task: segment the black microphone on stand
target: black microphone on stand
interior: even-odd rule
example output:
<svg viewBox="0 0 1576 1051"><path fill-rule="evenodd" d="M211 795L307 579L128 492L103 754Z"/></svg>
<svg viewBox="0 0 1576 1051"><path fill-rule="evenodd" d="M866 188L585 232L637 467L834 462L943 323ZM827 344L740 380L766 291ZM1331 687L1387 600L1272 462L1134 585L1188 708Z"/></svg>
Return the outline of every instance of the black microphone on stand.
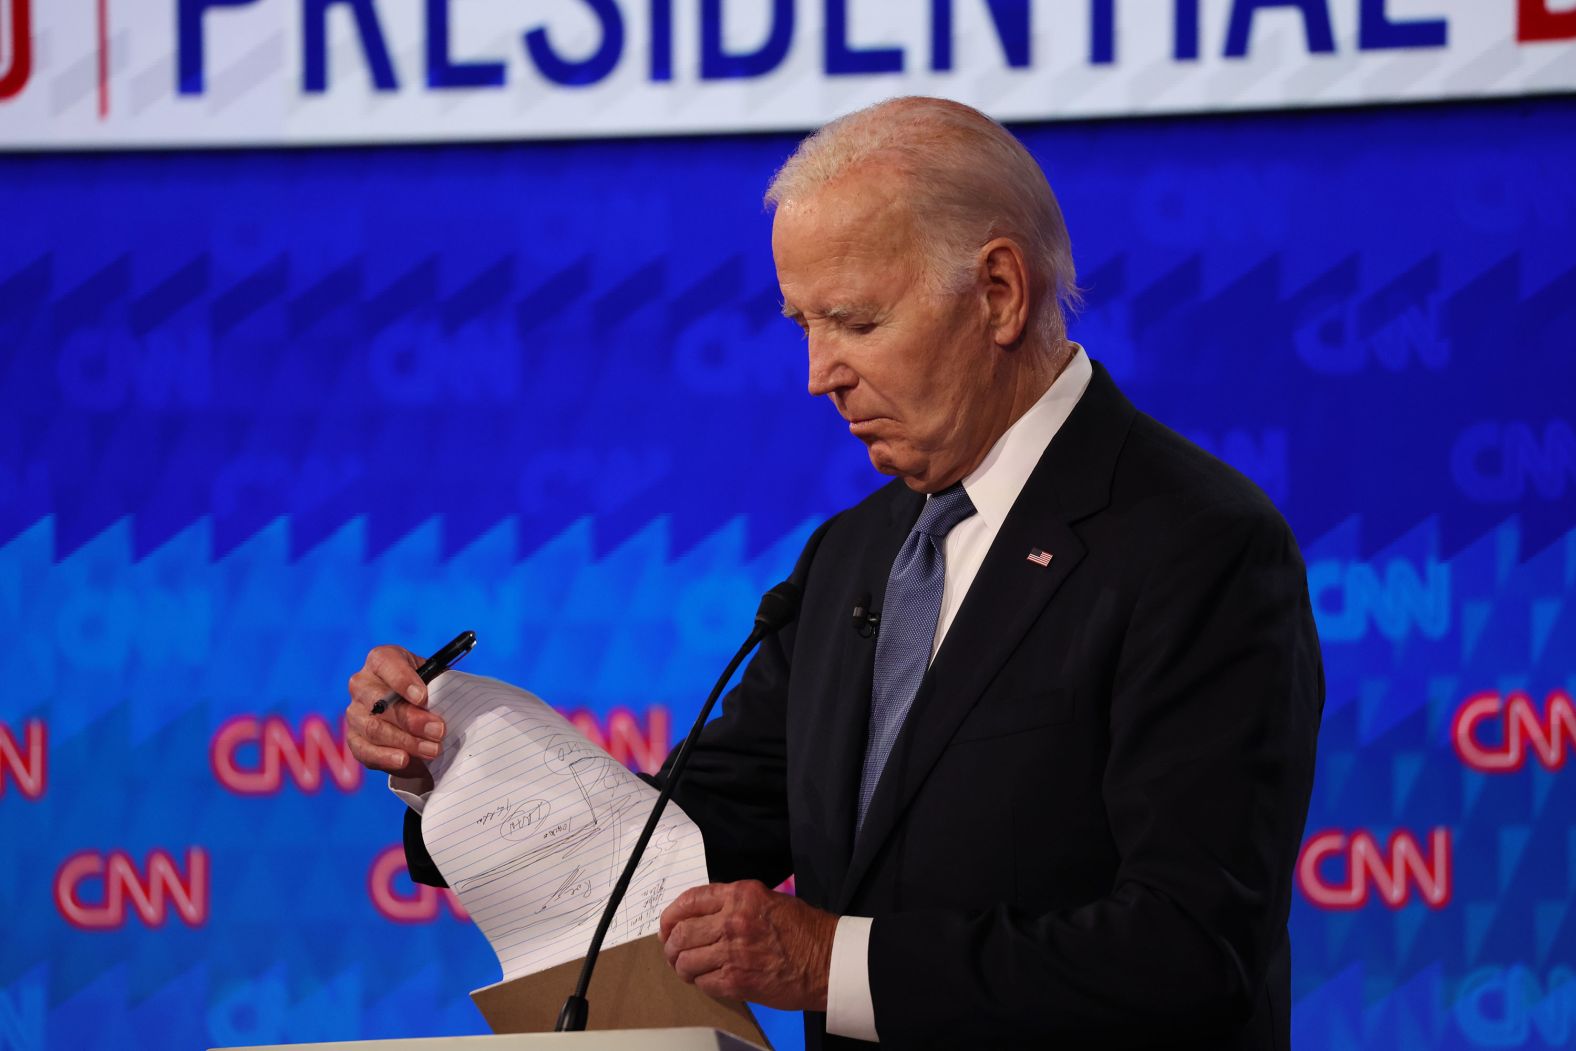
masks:
<svg viewBox="0 0 1576 1051"><path fill-rule="evenodd" d="M674 758L667 778L623 871L613 889L597 926L573 993L565 1001L555 1027L555 1032L584 1031L588 1013L587 994L594 966L614 916L626 893L642 855L685 767L691 750L722 690L748 653L767 637L793 621L797 615L802 597L801 588L791 581L783 581L772 588L762 597L751 633L737 651L716 683Z"/></svg>

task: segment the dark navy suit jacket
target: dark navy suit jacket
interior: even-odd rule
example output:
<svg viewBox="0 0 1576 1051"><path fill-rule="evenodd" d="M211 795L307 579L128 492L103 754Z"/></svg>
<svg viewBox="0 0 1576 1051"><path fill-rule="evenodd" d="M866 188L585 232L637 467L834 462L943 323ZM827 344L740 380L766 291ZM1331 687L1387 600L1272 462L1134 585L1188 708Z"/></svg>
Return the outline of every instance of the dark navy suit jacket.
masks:
<svg viewBox="0 0 1576 1051"><path fill-rule="evenodd" d="M1289 950L1286 928L1294 867L1310 793L1324 682L1302 562L1289 528L1268 500L1242 476L1132 408L1098 364L1088 389L1044 454L997 535L916 697L856 840L853 817L867 725L875 642L854 630L850 612L863 596L882 596L892 562L924 500L897 481L822 525L793 570L805 596L798 621L762 647L698 746L674 798L703 830L712 879L778 881L793 873L799 897L835 913L874 916L868 962L877 1027L884 1045L919 1048L985 1047L1283 1049L1289 1046ZM438 883L412 814L405 837L413 876ZM821 1015L806 1015L809 1047L866 1046L825 1034ZM1053 556L1045 567L1026 558L1037 547Z"/></svg>

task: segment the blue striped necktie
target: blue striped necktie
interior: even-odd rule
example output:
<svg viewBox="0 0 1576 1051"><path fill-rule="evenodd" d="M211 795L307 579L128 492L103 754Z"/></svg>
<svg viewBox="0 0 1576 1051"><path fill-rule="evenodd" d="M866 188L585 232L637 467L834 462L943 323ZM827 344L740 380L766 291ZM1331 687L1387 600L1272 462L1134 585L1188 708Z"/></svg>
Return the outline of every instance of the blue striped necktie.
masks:
<svg viewBox="0 0 1576 1051"><path fill-rule="evenodd" d="M928 666L941 610L945 572L944 537L959 523L976 512L960 482L930 497L894 561L884 597L876 650L868 736L858 801L856 832L862 825L871 797Z"/></svg>

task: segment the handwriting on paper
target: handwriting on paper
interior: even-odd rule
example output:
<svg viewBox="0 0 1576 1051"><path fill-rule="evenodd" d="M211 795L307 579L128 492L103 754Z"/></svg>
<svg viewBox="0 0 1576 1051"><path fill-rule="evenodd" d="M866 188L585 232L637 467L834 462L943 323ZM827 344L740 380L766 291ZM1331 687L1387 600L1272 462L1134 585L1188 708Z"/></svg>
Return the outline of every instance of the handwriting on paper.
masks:
<svg viewBox="0 0 1576 1051"><path fill-rule="evenodd" d="M431 685L429 707L448 725L443 753L428 763L436 784L423 809L423 835L431 857L498 955L506 980L581 957L658 793L582 735L565 719L536 696L500 681L449 671ZM610 947L656 931L661 911L684 889L707 882L701 833L676 805L668 804L604 943Z"/></svg>

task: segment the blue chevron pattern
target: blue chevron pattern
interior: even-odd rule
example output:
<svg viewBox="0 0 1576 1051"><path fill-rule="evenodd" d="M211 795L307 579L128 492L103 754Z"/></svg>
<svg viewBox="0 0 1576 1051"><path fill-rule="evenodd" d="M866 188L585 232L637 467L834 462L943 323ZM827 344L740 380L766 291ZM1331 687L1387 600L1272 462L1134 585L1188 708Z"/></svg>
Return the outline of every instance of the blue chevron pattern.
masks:
<svg viewBox="0 0 1576 1051"><path fill-rule="evenodd" d="M398 810L374 778L305 791L284 767L276 792L241 794L218 780L225 764L262 776L270 755L258 736L227 752L215 741L238 718L337 722L345 679L378 640L431 649L465 626L481 637L467 668L525 683L561 707L681 732L764 589L783 575L815 524L880 483L833 413L806 397L798 333L781 321L759 192L793 141L765 137L324 151L0 156L0 633L12 658L0 704L0 1049L182 1047L482 1031L464 992L497 977L481 936L397 873L374 888L376 861L398 839ZM1295 1047L1320 1051L1572 1047L1576 1018L1576 761L1488 773L1463 764L1457 730L1468 698L1524 692L1540 714L1576 687L1576 112L1569 101L1022 128L1068 214L1090 305L1072 329L1139 405L1245 471L1284 509L1304 546L1330 683L1309 833L1449 834L1448 902L1390 907L1373 878L1360 908L1323 908L1301 883L1293 904ZM174 871L156 911L109 903L111 851ZM1506 743L1506 723L1489 718L1471 731L1482 749ZM1312 865L1315 883L1356 879L1344 860ZM770 1014L778 1047L798 1047L796 1019ZM201 889L202 921L187 922L172 902ZM187 851L205 850L201 888Z"/></svg>

